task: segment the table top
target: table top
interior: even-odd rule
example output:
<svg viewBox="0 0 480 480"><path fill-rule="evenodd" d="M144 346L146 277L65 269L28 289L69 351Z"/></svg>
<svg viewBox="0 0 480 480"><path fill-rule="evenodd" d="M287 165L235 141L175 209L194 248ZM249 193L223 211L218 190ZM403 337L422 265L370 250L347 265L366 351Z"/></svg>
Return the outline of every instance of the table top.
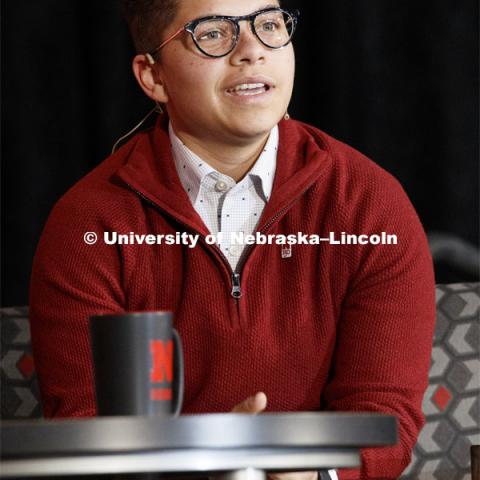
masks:
<svg viewBox="0 0 480 480"><path fill-rule="evenodd" d="M221 414L185 415L177 418L161 417L108 417L71 420L4 421L1 426L1 465L2 477L67 475L71 474L137 472L213 472L252 468L281 471L304 469L350 467L359 466L359 448L396 444L397 438L397 425L395 417L378 414L322 413L286 413L253 415L241 414Z"/></svg>
<svg viewBox="0 0 480 480"><path fill-rule="evenodd" d="M268 447L286 448L309 447L362 447L395 444L397 434L395 417L380 414L322 413L260 414L259 415L235 414L184 415L176 418L164 417L108 417L84 419L21 421L4 421L1 426L1 459L5 458L95 453L100 454L165 449L192 448L245 448Z"/></svg>

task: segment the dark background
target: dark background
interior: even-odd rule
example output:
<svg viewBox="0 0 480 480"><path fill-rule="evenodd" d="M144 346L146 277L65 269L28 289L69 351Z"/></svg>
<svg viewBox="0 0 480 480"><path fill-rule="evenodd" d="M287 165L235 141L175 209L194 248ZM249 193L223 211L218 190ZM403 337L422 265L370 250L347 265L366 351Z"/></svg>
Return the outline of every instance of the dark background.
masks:
<svg viewBox="0 0 480 480"><path fill-rule="evenodd" d="M478 119L478 0L322 0L288 2L300 8L302 15L295 41L297 56L297 76L294 96L290 110L292 117L312 124L359 149L399 179L415 207L428 233L441 232L453 235L477 247L479 242ZM115 140L135 125L152 106L135 84L130 65L133 50L126 27L118 11L119 0L2 0L2 301L2 306L26 304L32 259L42 228L53 205L64 192L108 155ZM437 282L477 280L478 275L439 261L436 265Z"/></svg>

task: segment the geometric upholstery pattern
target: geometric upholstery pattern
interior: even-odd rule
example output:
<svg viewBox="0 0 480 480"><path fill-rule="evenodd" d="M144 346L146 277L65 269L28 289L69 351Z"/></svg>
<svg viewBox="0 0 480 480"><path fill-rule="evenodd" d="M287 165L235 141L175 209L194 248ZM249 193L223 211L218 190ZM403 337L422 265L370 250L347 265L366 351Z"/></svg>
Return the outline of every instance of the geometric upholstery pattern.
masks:
<svg viewBox="0 0 480 480"><path fill-rule="evenodd" d="M471 480L470 469L470 445L480 445L480 284L461 284L437 285L436 290L437 313L428 388L423 399L423 411L426 417L426 423L420 434L412 455L412 461L401 477L402 480ZM0 308L1 347L0 358L1 382L1 419L41 418L41 408L30 343L30 333L27 307Z"/></svg>
<svg viewBox="0 0 480 480"><path fill-rule="evenodd" d="M412 462L402 475L401 479L442 480L470 480L470 445L480 445L480 439L480 284L452 284L448 285L438 285L436 289L437 314L428 388L423 399L423 411L426 417L426 423L420 434L412 456Z"/></svg>
<svg viewBox="0 0 480 480"><path fill-rule="evenodd" d="M41 417L41 408L39 400L39 392L31 350L30 331L28 316L28 307L13 307L0 309L0 326L1 344L0 361L1 383L1 419L8 419L35 418Z"/></svg>

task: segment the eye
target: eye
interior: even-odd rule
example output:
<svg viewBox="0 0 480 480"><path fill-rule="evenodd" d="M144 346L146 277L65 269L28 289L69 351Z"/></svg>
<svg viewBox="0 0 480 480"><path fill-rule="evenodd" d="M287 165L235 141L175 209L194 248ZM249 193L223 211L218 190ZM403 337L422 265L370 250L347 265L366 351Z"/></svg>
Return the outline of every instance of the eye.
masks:
<svg viewBox="0 0 480 480"><path fill-rule="evenodd" d="M277 22L271 21L266 21L261 25L261 29L266 32L273 32L277 30L280 26Z"/></svg>
<svg viewBox="0 0 480 480"><path fill-rule="evenodd" d="M223 31L218 30L211 30L207 32L203 32L198 38L199 41L206 41L219 40L223 38L225 36Z"/></svg>

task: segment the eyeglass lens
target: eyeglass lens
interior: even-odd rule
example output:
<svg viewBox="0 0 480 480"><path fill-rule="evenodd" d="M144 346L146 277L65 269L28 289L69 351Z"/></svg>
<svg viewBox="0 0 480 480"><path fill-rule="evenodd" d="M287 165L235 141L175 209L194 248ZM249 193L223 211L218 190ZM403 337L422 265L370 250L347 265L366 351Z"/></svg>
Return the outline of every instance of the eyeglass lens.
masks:
<svg viewBox="0 0 480 480"><path fill-rule="evenodd" d="M194 31L194 35L197 45L207 54L213 56L221 56L227 54L234 48L237 32L236 25L232 20L224 19L213 19L204 21L197 25ZM286 45L290 41L294 28L294 20L288 13L280 11L270 11L257 15L254 22L254 29L256 34L259 38L267 47L274 48L280 48Z"/></svg>

